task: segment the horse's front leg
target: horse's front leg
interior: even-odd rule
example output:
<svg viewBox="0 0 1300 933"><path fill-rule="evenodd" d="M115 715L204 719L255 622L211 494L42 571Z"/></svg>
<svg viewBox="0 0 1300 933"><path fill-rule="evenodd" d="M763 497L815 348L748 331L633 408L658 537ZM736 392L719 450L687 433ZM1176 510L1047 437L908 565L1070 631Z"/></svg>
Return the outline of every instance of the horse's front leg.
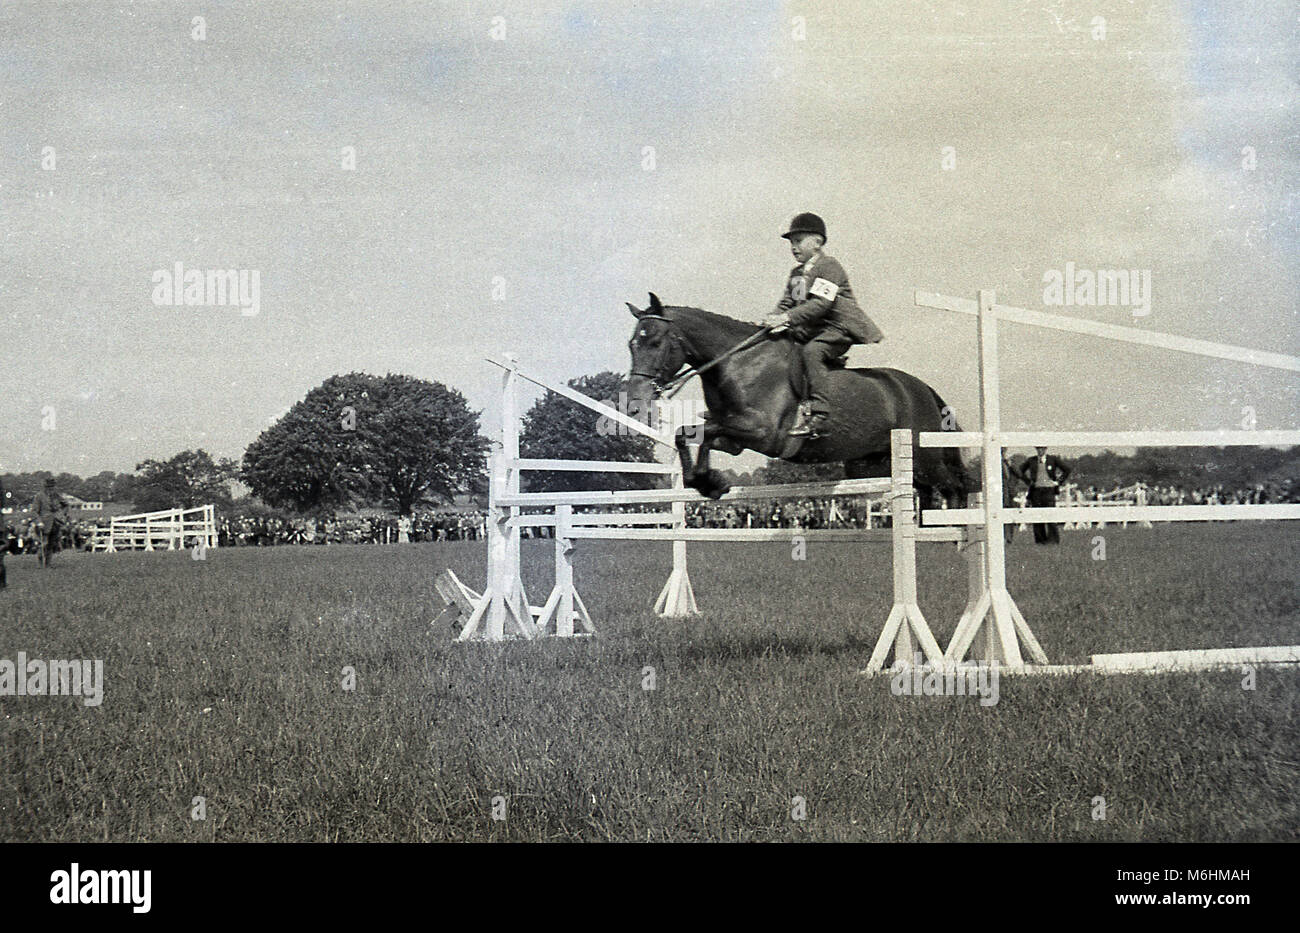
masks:
<svg viewBox="0 0 1300 933"><path fill-rule="evenodd" d="M709 461L710 451L716 448L729 453L738 453L744 448L714 422L707 421L702 424L680 428L675 435L675 444L679 457L685 486L695 489L705 496L716 499L725 494L731 487L720 473L710 468ZM693 457L691 451L691 441L699 441L699 453Z"/></svg>
<svg viewBox="0 0 1300 933"><path fill-rule="evenodd" d="M709 468L709 452L717 436L712 423L706 420L704 424L679 427L674 438L682 472L684 486L698 490L703 495L713 498L719 497L725 490L725 483L720 475ZM698 444L698 454L692 454L692 444Z"/></svg>

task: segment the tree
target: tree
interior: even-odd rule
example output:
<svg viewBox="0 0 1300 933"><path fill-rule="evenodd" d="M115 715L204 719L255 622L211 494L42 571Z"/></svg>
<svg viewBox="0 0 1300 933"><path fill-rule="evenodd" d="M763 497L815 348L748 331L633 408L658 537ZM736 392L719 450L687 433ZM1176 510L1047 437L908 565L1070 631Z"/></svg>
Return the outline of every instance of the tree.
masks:
<svg viewBox="0 0 1300 933"><path fill-rule="evenodd" d="M81 487L80 497L88 501L113 501L113 485L116 475L112 470L105 470L83 481Z"/></svg>
<svg viewBox="0 0 1300 933"><path fill-rule="evenodd" d="M112 483L109 501L122 502L133 502L138 479L133 473L117 473Z"/></svg>
<svg viewBox="0 0 1300 933"><path fill-rule="evenodd" d="M304 513L327 514L347 505L381 503L406 516L423 501L449 502L455 494L483 487L486 441L479 433L479 415L469 409L461 393L439 384L392 373L381 378L360 372L330 377L257 438L245 451L241 479L267 504Z"/></svg>
<svg viewBox="0 0 1300 933"><path fill-rule="evenodd" d="M804 464L772 459L755 472L755 483L762 485L833 481L843 479L845 474L841 463L812 463Z"/></svg>
<svg viewBox="0 0 1300 933"><path fill-rule="evenodd" d="M226 457L216 462L205 450L183 451L166 461L147 460L137 465L138 478L135 486L133 499L135 508L143 512L177 508L191 508L211 503L227 504L232 500L228 483L236 477L236 464Z"/></svg>
<svg viewBox="0 0 1300 933"><path fill-rule="evenodd" d="M523 416L520 443L521 456L528 458L655 462L655 441L618 425L591 410L555 393L548 392ZM552 471L524 473L524 488L533 491L556 491L598 489L643 489L661 485L659 478L648 474ZM609 371L568 381L567 386L616 409L623 378L618 374Z"/></svg>

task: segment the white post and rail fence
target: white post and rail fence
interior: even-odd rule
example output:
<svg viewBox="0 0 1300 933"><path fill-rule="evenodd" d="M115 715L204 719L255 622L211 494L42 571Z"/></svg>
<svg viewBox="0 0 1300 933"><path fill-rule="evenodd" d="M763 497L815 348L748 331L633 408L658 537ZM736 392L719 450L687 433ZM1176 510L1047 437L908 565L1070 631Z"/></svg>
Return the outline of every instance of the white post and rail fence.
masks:
<svg viewBox="0 0 1300 933"><path fill-rule="evenodd" d="M1014 508L1003 506L1002 451L1006 447L1207 446L1300 446L1300 430L1159 432L1002 431L999 392L998 323L1004 321L1300 373L1300 358L997 305L992 291L980 291L978 302L917 291L917 305L978 317L979 431L919 433L917 441L922 448L957 447L982 451L982 492L968 508L917 510L912 482L913 436L909 430L893 431L890 477L732 489L720 501L805 497L876 496L885 500L893 527L848 529L687 528L685 503L705 500L696 491L683 489L678 464L532 459L519 457L518 386L522 378L672 449L674 440L613 408L523 370L514 358L489 361L502 368L502 440L489 458L488 570L485 591L476 592L445 571L436 587L462 625L458 641L594 634L595 624L575 585L571 555L576 541L631 540L672 542L672 571L653 608L664 617L698 612L689 576L686 547L689 542L789 541L794 537L892 545L895 602L864 673L879 673L893 655L895 664L908 664L918 651L930 667L950 667L969 661L994 662L1007 672L1052 673L1193 670L1250 663L1289 664L1300 662L1300 645L1092 655L1089 665L1052 665L1007 588L1004 525L1031 522L1167 522L1225 520L1292 520L1300 518L1300 504L1156 506L1132 504ZM958 542L968 561L968 601L948 647L940 649L916 601L916 543L925 541ZM673 489L525 493L520 491L520 474L528 470L641 473L673 477ZM520 528L554 527L555 586L543 605L530 605L521 578ZM629 505L666 507L658 511L633 513L576 511Z"/></svg>

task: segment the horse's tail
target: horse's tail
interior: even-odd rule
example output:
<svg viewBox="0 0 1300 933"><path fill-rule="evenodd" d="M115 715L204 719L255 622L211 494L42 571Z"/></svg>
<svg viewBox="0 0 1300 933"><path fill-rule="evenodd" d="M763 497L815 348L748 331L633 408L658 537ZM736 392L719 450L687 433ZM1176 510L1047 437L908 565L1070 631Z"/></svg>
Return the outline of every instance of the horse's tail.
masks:
<svg viewBox="0 0 1300 933"><path fill-rule="evenodd" d="M957 487L954 491L958 497L957 507L965 507L969 494L981 491L981 481L969 471L962 455L962 447L943 448L942 460L957 482ZM950 408L933 387L927 385L934 399L937 409L941 415ZM954 421L954 431L961 432L961 426Z"/></svg>

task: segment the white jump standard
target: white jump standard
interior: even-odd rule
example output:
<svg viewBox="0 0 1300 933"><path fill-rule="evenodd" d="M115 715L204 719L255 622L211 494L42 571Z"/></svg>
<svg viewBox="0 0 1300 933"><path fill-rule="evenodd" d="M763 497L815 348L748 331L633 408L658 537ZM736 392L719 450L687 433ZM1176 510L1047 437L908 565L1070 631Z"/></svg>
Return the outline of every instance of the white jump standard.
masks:
<svg viewBox="0 0 1300 933"><path fill-rule="evenodd" d="M977 302L917 291L917 305L978 316L979 344L980 430L976 432L922 432L918 439L921 447L979 447L983 453L983 507L923 512L924 525L979 527L985 534L987 565L983 570L991 606L968 607L944 656L947 664L962 662L975 644L980 660L996 660L1011 672L1035 673L1112 672L1209 669L1227 664L1288 664L1296 662L1300 646L1228 649L1093 656L1093 665L1048 666L1041 649L1006 587L1004 525L1021 522L1267 520L1300 519L1300 504L1165 506L1104 506L1009 509L1004 506L1000 465L1003 448L1014 446L1092 447L1110 445L1139 446L1267 446L1300 443L1300 430L1197 432L1002 432L1000 427L997 326L1000 320L1295 372L1300 371L1300 358L998 305L993 291L981 290ZM1038 666L1025 664L1020 648L1025 647Z"/></svg>
<svg viewBox="0 0 1300 933"><path fill-rule="evenodd" d="M655 612L669 618L699 613L687 566L686 544L691 541L763 542L801 539L893 544L895 604L873 658L883 664L892 650L898 658L910 659L918 645L930 663L941 663L943 655L916 602L916 541L973 542L982 547L979 529L917 527L912 480L913 436L907 429L893 432L892 477L734 488L717 501L737 501L795 497L874 496L887 500L894 523L891 529L686 528L685 503L707 501L697 491L684 489L678 465L668 464L519 458L518 408L515 395L520 377L552 391L672 448L671 434L661 434L582 394L527 373L512 359L492 362L504 368L502 441L489 458L488 581L484 592L478 594L445 570L435 585L448 605L445 615L463 619L458 641L594 634L594 623L574 584L571 556L575 542L583 540L670 541L673 549L672 571L655 603ZM519 474L530 471L636 472L673 476L673 489L521 493ZM520 531L524 527L554 527L555 586L543 606L530 605L521 580ZM671 510L640 513L574 511L576 507L604 507L659 504ZM981 594L971 591L970 605L978 604ZM982 585L982 578L972 573L972 585Z"/></svg>

